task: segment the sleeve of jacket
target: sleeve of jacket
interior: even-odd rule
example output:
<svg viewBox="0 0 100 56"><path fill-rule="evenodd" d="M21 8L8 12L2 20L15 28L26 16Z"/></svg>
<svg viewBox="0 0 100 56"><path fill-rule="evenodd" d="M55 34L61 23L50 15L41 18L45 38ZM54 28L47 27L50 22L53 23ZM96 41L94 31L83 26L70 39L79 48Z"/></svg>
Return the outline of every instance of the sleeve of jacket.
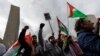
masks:
<svg viewBox="0 0 100 56"><path fill-rule="evenodd" d="M20 32L19 39L18 40L20 44L24 42L25 42L25 37L26 29L22 29L21 34Z"/></svg>
<svg viewBox="0 0 100 56"><path fill-rule="evenodd" d="M83 47L87 49L90 49L92 51L96 51L94 52L100 53L100 37L96 35L88 35L84 36L85 38L84 37L84 42Z"/></svg>
<svg viewBox="0 0 100 56"><path fill-rule="evenodd" d="M44 42L42 34L42 29L40 29L38 35L39 42L42 47L44 46Z"/></svg>

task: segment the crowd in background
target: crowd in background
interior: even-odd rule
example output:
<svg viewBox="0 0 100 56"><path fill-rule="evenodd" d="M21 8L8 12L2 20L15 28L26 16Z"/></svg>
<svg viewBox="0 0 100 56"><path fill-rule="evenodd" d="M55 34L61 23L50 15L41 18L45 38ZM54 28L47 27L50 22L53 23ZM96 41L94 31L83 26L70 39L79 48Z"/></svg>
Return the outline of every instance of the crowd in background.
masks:
<svg viewBox="0 0 100 56"><path fill-rule="evenodd" d="M29 28L29 26L25 26L20 33L19 37L18 42L20 45L20 47L19 45L16 53L13 52L15 49L12 51L11 50L12 47L7 50L6 51L6 47L2 44L0 42L0 56L98 56L100 55L100 34L99 36L100 30L100 19L99 17L96 23L94 28L94 23L90 22L92 21L81 19L83 18L81 18L77 20L75 24L75 29L77 33L77 37L78 41L73 41L72 36L70 35L64 35L64 39L61 38L61 30L59 29L58 39L55 39L54 34L51 35L53 36L48 37L48 40L44 40L43 33L43 29L45 26L45 24L43 23L40 24L39 33L38 31L38 36L34 35L31 36L29 40L31 41L27 42L25 36L26 32ZM11 53L11 52L15 54L13 55ZM17 45L12 45L15 46ZM37 40L38 38L38 42ZM2 50L3 48L3 52Z"/></svg>

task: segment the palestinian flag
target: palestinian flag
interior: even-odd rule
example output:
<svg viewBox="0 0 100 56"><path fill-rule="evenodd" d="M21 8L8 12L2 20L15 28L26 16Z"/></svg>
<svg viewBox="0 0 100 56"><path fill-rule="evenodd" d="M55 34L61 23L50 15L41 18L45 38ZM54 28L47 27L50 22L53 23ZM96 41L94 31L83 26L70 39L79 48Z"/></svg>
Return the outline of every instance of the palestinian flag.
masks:
<svg viewBox="0 0 100 56"><path fill-rule="evenodd" d="M68 35L68 31L65 25L57 18L59 30L61 30L61 32L66 33L64 34Z"/></svg>
<svg viewBox="0 0 100 56"><path fill-rule="evenodd" d="M75 18L73 17L85 18L87 17L85 14L78 10L70 4L67 2L68 8L68 17L70 17Z"/></svg>
<svg viewBox="0 0 100 56"><path fill-rule="evenodd" d="M8 50L3 56L16 56L16 54L17 54L20 47L20 44L17 40ZM32 42L31 35L29 34L25 36L25 39L28 44L32 47Z"/></svg>
<svg viewBox="0 0 100 56"><path fill-rule="evenodd" d="M17 52L20 47L20 45L18 41L16 41L8 50L3 56L16 56Z"/></svg>

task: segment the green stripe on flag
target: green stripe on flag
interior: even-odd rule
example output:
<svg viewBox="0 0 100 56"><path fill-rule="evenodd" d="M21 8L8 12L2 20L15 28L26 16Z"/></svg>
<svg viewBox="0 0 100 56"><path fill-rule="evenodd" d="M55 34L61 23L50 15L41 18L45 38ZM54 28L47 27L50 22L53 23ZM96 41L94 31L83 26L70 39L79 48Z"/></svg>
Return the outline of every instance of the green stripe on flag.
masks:
<svg viewBox="0 0 100 56"><path fill-rule="evenodd" d="M78 10L75 10L72 17L75 17L86 18L87 16Z"/></svg>
<svg viewBox="0 0 100 56"><path fill-rule="evenodd" d="M86 19L87 15L86 15L77 9L73 6L67 2L68 6L68 12L69 12L68 16L73 18L78 17L84 19Z"/></svg>
<svg viewBox="0 0 100 56"><path fill-rule="evenodd" d="M57 18L58 22L59 31L60 29L62 33L63 31L67 36L69 34L66 26Z"/></svg>

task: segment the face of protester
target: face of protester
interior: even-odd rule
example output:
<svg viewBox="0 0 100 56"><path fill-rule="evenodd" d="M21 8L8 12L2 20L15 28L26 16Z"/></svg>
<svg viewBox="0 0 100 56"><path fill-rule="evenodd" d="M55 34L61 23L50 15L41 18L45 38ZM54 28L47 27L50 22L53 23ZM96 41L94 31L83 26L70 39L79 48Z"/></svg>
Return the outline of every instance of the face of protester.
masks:
<svg viewBox="0 0 100 56"><path fill-rule="evenodd" d="M49 41L52 42L50 43L54 45L56 42L55 38L53 36L52 39L51 37Z"/></svg>
<svg viewBox="0 0 100 56"><path fill-rule="evenodd" d="M33 39L32 38L33 43L37 43L37 37L32 37Z"/></svg>

